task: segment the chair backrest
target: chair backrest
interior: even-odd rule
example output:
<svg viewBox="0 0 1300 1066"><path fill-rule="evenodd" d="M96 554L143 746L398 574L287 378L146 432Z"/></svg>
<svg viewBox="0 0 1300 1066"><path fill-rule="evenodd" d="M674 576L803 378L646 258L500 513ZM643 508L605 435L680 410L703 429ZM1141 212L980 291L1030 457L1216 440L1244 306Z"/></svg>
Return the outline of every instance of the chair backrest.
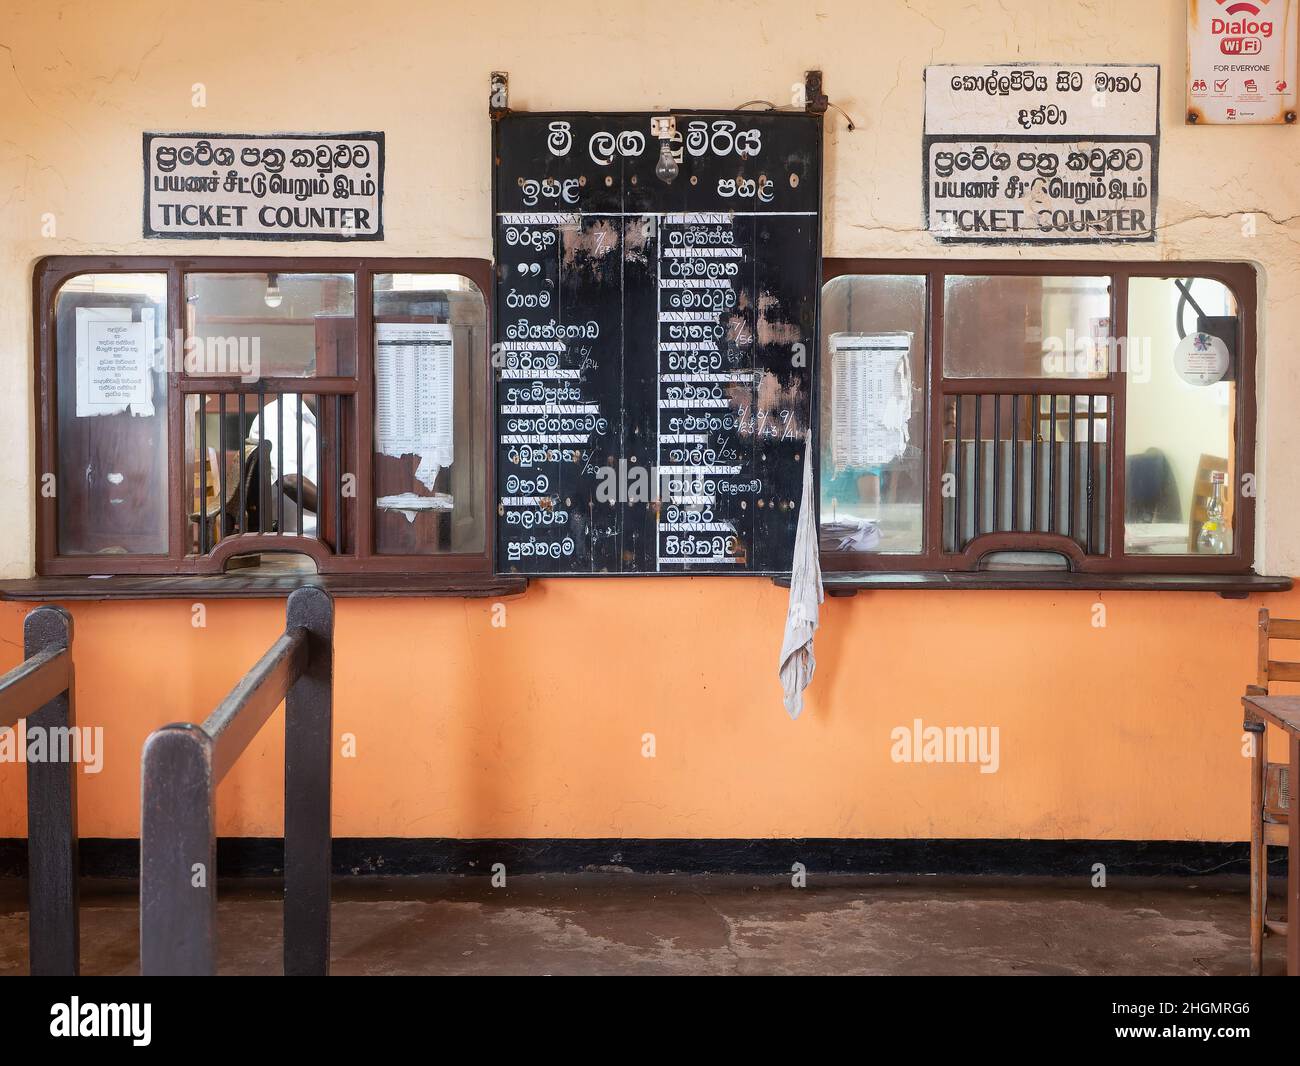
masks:
<svg viewBox="0 0 1300 1066"><path fill-rule="evenodd" d="M1270 618L1269 610L1261 608L1259 614L1259 631L1257 684L1267 690L1275 682L1300 682L1300 661L1271 659L1270 641L1285 640L1300 641L1300 619ZM1300 647L1295 653L1300 658Z"/></svg>
<svg viewBox="0 0 1300 1066"><path fill-rule="evenodd" d="M271 495L269 484L263 484L262 467L266 464L269 470L269 458L270 442L266 440L243 442L246 459L243 488L244 506L244 531L256 533L259 528L259 517L268 507ZM232 527L229 532L237 532L238 504L238 494L236 494L232 516ZM266 530L270 531L269 521Z"/></svg>

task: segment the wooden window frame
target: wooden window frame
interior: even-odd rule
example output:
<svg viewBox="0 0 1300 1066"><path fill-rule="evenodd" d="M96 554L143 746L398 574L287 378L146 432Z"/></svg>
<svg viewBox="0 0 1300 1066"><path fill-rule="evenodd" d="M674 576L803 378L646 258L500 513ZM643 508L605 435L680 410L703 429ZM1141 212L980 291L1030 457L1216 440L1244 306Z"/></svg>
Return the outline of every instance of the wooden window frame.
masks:
<svg viewBox="0 0 1300 1066"><path fill-rule="evenodd" d="M1085 574L1243 575L1253 573L1255 530L1255 497L1243 495L1242 473L1254 470L1256 438L1257 275L1250 264L1200 261L1008 260L825 258L822 285L842 276L916 275L926 277L926 386L923 410L925 448L921 551L905 555L858 551L822 551L822 569L828 572L978 572L989 555L1004 551L1050 551L1064 555L1071 572ZM1203 278L1222 282L1237 298L1241 328L1235 378L1234 444L1237 466L1233 495L1235 525L1232 553L1217 556L1124 554L1126 369L1112 366L1104 379L1032 378L944 378L944 278L958 275L1029 276L1107 276L1112 279L1110 311L1113 335L1127 336L1129 281L1135 278ZM947 400L957 394L1107 394L1112 408L1107 448L1107 524L1104 554L1088 555L1063 534L1006 531L980 535L959 551L943 550L943 512L937 493L944 472L943 413ZM819 376L817 410L824 380ZM830 427L818 427L818 437Z"/></svg>
<svg viewBox="0 0 1300 1066"><path fill-rule="evenodd" d="M415 574L455 578L493 574L495 534L495 487L491 366L487 366L482 404L484 484L484 545L478 553L376 554L374 550L375 509L372 489L374 464L374 275L394 273L462 275L478 286L485 303L485 359L491 352L493 269L489 260L468 258L172 256L51 256L37 262L33 278L35 358L34 396L36 417L35 484L41 486L43 472L54 470L57 454L57 342L55 324L57 295L67 281L82 274L165 274L167 278L166 337L175 338L184 329L184 276L196 273L345 273L355 276L354 304L357 344L356 378L260 378L263 387L310 394L355 394L356 420L345 457L357 475L356 514L349 554L335 554L323 542L307 536L288 544L285 534L247 534L239 538L237 552L290 552L310 556L321 574ZM198 392L235 394L258 391L234 379L186 376L173 366L167 372L168 554L59 555L57 498L36 493L36 574L40 576L135 575L219 575L236 546L227 540L205 555L187 555L189 509L186 501L184 396Z"/></svg>

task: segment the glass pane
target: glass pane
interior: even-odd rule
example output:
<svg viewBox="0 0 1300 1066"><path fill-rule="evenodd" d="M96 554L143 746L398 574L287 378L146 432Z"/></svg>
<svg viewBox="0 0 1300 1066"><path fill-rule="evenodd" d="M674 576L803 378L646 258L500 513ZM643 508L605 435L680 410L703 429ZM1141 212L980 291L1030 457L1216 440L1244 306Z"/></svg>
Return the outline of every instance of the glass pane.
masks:
<svg viewBox="0 0 1300 1066"><path fill-rule="evenodd" d="M1125 552L1143 554L1228 554L1233 550L1233 509L1237 476L1234 437L1239 321L1235 297L1222 283L1206 279L1133 278L1129 290L1126 431Z"/></svg>
<svg viewBox="0 0 1300 1066"><path fill-rule="evenodd" d="M411 274L379 274L374 277L375 350L374 529L375 551L385 554L477 553L484 551L487 444L488 335L485 297L473 282L459 275Z"/></svg>
<svg viewBox="0 0 1300 1066"><path fill-rule="evenodd" d="M945 279L944 307L943 372L949 378L1056 378L1095 379L1107 377L1110 345L1110 279L1106 277L978 276L951 275Z"/></svg>
<svg viewBox="0 0 1300 1066"><path fill-rule="evenodd" d="M354 312L354 277L348 274L304 273L192 273L186 275L186 341L185 366L188 373L201 376L233 375L249 381L262 377L312 377L355 376L356 366L356 336Z"/></svg>
<svg viewBox="0 0 1300 1066"><path fill-rule="evenodd" d="M166 274L81 274L62 285L55 302L58 551L62 554L165 554L168 550L167 519L167 479Z"/></svg>
<svg viewBox="0 0 1300 1066"><path fill-rule="evenodd" d="M920 275L842 276L825 284L822 297L822 348L820 486L820 546L823 551L840 550L909 553L922 551L924 467L924 396L926 381L926 278Z"/></svg>

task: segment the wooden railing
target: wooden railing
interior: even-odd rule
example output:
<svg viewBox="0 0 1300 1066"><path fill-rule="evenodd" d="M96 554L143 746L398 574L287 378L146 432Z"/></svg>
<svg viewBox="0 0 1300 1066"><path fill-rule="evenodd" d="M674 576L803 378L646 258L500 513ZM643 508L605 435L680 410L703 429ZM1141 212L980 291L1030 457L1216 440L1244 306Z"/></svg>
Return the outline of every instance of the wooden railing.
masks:
<svg viewBox="0 0 1300 1066"><path fill-rule="evenodd" d="M21 720L28 734L40 729L45 735L44 758L27 762L29 926L29 968L32 975L77 975L79 968L79 922L76 763L71 754L79 748L68 740L75 728L74 673L71 651L73 627L70 615L62 608L42 605L27 616L24 629L25 661L0 678L0 728L16 728Z"/></svg>
<svg viewBox="0 0 1300 1066"><path fill-rule="evenodd" d="M216 788L282 700L285 705L284 924L283 947L285 975L323 975L328 973L330 936L331 779L333 684L333 603L321 588L307 585L289 595L285 631L201 725L177 722L154 731L146 741L143 754L140 898L141 972L146 975L208 975L216 970Z"/></svg>

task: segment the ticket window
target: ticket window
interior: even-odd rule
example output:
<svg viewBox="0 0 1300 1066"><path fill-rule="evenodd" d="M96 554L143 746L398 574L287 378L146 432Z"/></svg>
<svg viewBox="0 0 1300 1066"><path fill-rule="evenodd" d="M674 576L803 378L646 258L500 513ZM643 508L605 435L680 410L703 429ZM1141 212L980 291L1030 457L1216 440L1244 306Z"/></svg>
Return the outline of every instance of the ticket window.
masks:
<svg viewBox="0 0 1300 1066"><path fill-rule="evenodd" d="M89 268L85 258L49 257L36 270L41 319L36 356L38 419L37 568L39 574L209 574L256 565L330 573L491 575L492 568L490 332L484 290L491 276L490 263L467 259L107 258Z"/></svg>
<svg viewBox="0 0 1300 1066"><path fill-rule="evenodd" d="M959 261L898 262L829 259L821 309L820 421L820 545L826 570L911 570L1058 569L1120 573L1243 573L1251 568L1255 485L1244 458L1253 453L1255 271L1238 264Z"/></svg>

